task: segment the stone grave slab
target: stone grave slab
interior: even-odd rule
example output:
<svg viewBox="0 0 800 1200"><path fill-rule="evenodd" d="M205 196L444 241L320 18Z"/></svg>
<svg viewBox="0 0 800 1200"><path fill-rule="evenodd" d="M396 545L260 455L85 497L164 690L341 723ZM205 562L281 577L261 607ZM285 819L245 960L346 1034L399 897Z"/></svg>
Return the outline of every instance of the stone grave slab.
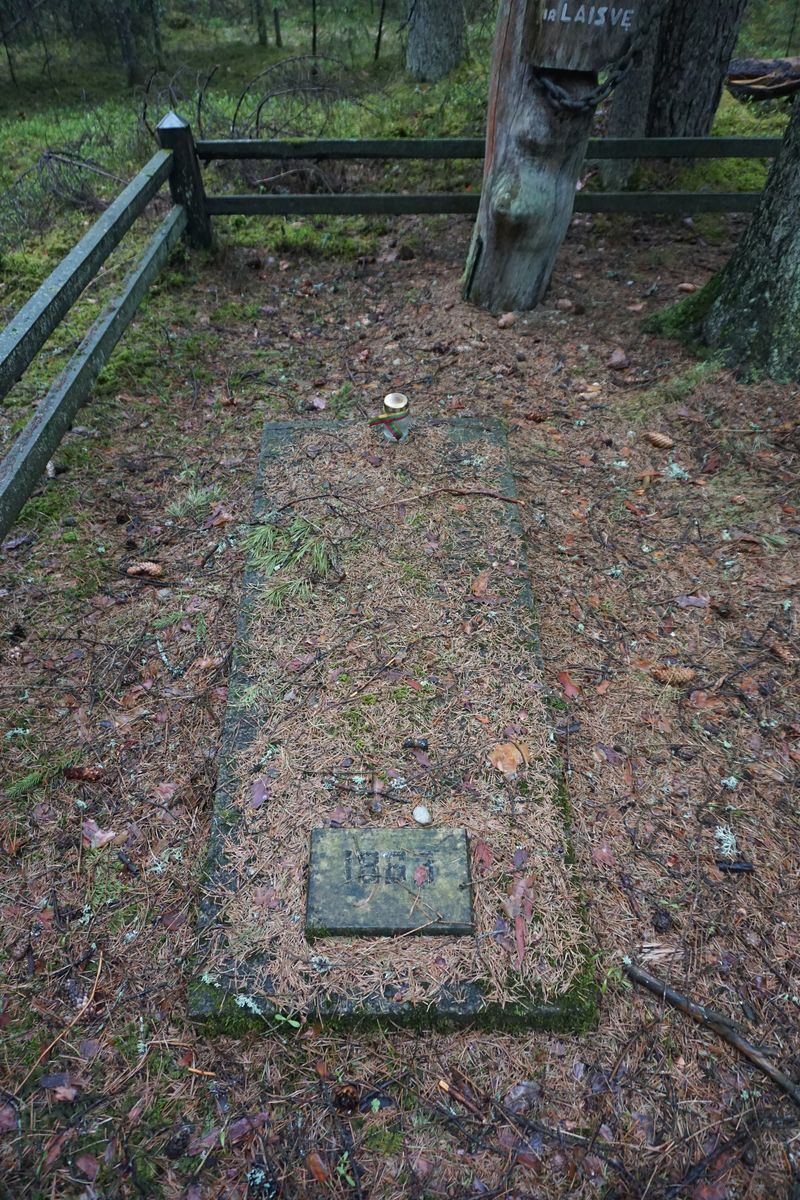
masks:
<svg viewBox="0 0 800 1200"><path fill-rule="evenodd" d="M409 442L392 446L365 423L318 420L268 424L264 431L252 523L243 531L248 557L221 750L209 848L203 871L198 957L189 1013L230 1033L253 1025L286 1030L286 1019L322 1019L325 1023L584 1029L595 1019L595 987L580 895L573 876L565 779L552 733L528 563L503 427L493 420L456 418L416 422ZM423 807L432 822L423 828L414 819Z"/></svg>
<svg viewBox="0 0 800 1200"><path fill-rule="evenodd" d="M466 832L462 829L346 829L318 828L311 832L306 918L306 937L317 938L339 935L388 935L406 933L453 935L467 935L473 932L471 889Z"/></svg>

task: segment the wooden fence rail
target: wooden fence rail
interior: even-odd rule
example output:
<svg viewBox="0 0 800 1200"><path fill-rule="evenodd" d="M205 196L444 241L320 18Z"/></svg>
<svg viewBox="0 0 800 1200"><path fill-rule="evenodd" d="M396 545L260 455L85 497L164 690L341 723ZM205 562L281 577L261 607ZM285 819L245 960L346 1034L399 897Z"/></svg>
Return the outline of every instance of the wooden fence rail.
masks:
<svg viewBox="0 0 800 1200"><path fill-rule="evenodd" d="M236 214L311 215L476 213L480 197L476 192L414 194L360 193L206 195L199 163L219 160L444 159L482 159L485 150L483 138L272 140L194 140L187 122L170 112L158 125L160 149L0 333L0 400L6 395L126 232L167 180L174 205L123 284L121 292L92 327L0 465L0 538L9 530L112 351L174 245L183 234L195 247L211 243L211 216ZM782 139L772 138L694 138L599 139L588 142L587 160L626 159L770 158L776 154ZM760 193L664 192L607 193L584 191L575 194L576 212L681 213L749 211L756 206Z"/></svg>

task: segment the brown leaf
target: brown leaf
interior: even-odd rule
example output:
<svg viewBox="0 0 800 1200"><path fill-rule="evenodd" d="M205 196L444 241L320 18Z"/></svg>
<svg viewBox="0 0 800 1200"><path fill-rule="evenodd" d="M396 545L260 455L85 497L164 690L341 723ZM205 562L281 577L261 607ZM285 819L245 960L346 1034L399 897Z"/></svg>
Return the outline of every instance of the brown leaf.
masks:
<svg viewBox="0 0 800 1200"><path fill-rule="evenodd" d="M203 524L206 529L223 525L234 521L235 517L230 512L226 510L222 504L217 504L209 517Z"/></svg>
<svg viewBox="0 0 800 1200"><path fill-rule="evenodd" d="M100 1169L100 1164L97 1158L89 1152L83 1152L74 1159L74 1164L80 1172L83 1175L90 1181L94 1181Z"/></svg>
<svg viewBox="0 0 800 1200"><path fill-rule="evenodd" d="M650 673L657 681L670 686L682 686L694 679L696 672L693 668L674 665L656 666L650 669Z"/></svg>
<svg viewBox="0 0 800 1200"><path fill-rule="evenodd" d="M647 439L654 447L667 450L673 448L675 444L674 440L667 435L658 431L649 431L644 434Z"/></svg>
<svg viewBox="0 0 800 1200"><path fill-rule="evenodd" d="M317 1151L313 1150L306 1155L306 1166L309 1171L317 1182L323 1182L330 1176L330 1171L323 1158Z"/></svg>
<svg viewBox="0 0 800 1200"><path fill-rule="evenodd" d="M0 1133L16 1131L18 1126L18 1119L16 1110L12 1104L5 1102L0 1107Z"/></svg>
<svg viewBox="0 0 800 1200"><path fill-rule="evenodd" d="M251 810L257 810L261 808L269 796L269 790L263 780L258 779L251 785L251 791L250 806Z"/></svg>
<svg viewBox="0 0 800 1200"><path fill-rule="evenodd" d="M615 862L612 850L607 841L592 846L591 855L594 864L599 867L613 866Z"/></svg>
<svg viewBox="0 0 800 1200"><path fill-rule="evenodd" d="M274 887L262 885L259 885L253 888L252 895L252 901L255 907L266 909L275 909L280 907L281 902Z"/></svg>
<svg viewBox="0 0 800 1200"><path fill-rule="evenodd" d="M607 361L607 366L614 370L624 370L630 365L630 361L628 355L621 347L617 347L613 351Z"/></svg>
<svg viewBox="0 0 800 1200"><path fill-rule="evenodd" d="M515 743L509 742L495 745L488 756L488 760L491 766L500 771L509 778L514 778L520 766L529 762L529 749L526 743Z"/></svg>
<svg viewBox="0 0 800 1200"><path fill-rule="evenodd" d="M161 565L151 561L142 561L133 564L127 568L127 572L128 576L159 577L163 575L163 568Z"/></svg>
<svg viewBox="0 0 800 1200"><path fill-rule="evenodd" d="M511 327L517 322L517 314L513 312L507 312L500 316L497 322L497 327L503 329Z"/></svg>
<svg viewBox="0 0 800 1200"><path fill-rule="evenodd" d="M165 928L170 931L175 931L185 924L187 917L187 912L179 907L175 907L164 911L161 916L161 921Z"/></svg>
<svg viewBox="0 0 800 1200"><path fill-rule="evenodd" d="M490 576L490 572L488 569L481 572L473 581L471 585L471 591L474 596L481 598L486 594Z"/></svg>
<svg viewBox="0 0 800 1200"><path fill-rule="evenodd" d="M562 688L567 699L578 699L582 694L582 690L578 684L577 686L566 671L561 671L558 676L558 681Z"/></svg>
<svg viewBox="0 0 800 1200"><path fill-rule="evenodd" d="M82 828L84 844L93 849L100 848L106 845L110 842L117 836L115 831L111 830L101 830L93 819L90 818L84 821Z"/></svg>
<svg viewBox="0 0 800 1200"><path fill-rule="evenodd" d="M473 859L476 865L485 873L493 865L493 853L490 846L481 838L475 845L473 853Z"/></svg>

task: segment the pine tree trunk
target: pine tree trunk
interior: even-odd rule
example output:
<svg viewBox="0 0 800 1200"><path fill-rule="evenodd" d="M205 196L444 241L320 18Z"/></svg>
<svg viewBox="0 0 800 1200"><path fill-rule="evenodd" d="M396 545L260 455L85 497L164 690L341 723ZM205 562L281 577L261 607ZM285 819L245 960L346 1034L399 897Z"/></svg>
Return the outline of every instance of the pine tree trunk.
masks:
<svg viewBox="0 0 800 1200"><path fill-rule="evenodd" d="M652 89L659 30L659 20L657 12L659 0L644 0L643 27L646 31L646 39L641 49L640 58L629 70L612 95L606 136L613 138L646 137L648 108ZM612 190L625 188L637 164L636 159L601 160L600 171L603 187Z"/></svg>
<svg viewBox="0 0 800 1200"><path fill-rule="evenodd" d="M133 27L133 16L130 3L121 3L115 10L115 21L119 45L122 58L126 71L127 82L129 86L133 86L143 81L144 75L139 49Z"/></svg>
<svg viewBox="0 0 800 1200"><path fill-rule="evenodd" d="M705 136L710 132L744 12L748 0L671 0L660 22L646 128L646 136L693 137Z"/></svg>
<svg viewBox="0 0 800 1200"><path fill-rule="evenodd" d="M593 116L593 109L575 112L553 107L536 79L524 49L524 33L529 10L537 0L502 0L498 17L488 110L486 150L480 208L465 271L464 298L493 312L532 309L545 295L557 254L570 224L577 181L582 167ZM591 73L551 72L554 79L576 99L591 91L597 78Z"/></svg>
<svg viewBox="0 0 800 1200"><path fill-rule="evenodd" d="M264 0L252 0L252 5L254 21L256 27L258 43L261 47L268 45L267 31L267 27L264 4Z"/></svg>
<svg viewBox="0 0 800 1200"><path fill-rule="evenodd" d="M273 8L273 20L275 36L275 41L276 47L281 48L283 45L281 32L279 8L275 5Z"/></svg>
<svg viewBox="0 0 800 1200"><path fill-rule="evenodd" d="M447 75L463 58L465 43L465 16L463 0L409 0L408 35L406 54L406 69L414 79L427 82L435 82Z"/></svg>
<svg viewBox="0 0 800 1200"><path fill-rule="evenodd" d="M780 381L800 380L800 96L794 100L791 120L779 155L772 166L760 204L725 269L707 286L715 297L702 323L703 338L709 346L719 349L728 363L742 367L747 374L763 374Z"/></svg>

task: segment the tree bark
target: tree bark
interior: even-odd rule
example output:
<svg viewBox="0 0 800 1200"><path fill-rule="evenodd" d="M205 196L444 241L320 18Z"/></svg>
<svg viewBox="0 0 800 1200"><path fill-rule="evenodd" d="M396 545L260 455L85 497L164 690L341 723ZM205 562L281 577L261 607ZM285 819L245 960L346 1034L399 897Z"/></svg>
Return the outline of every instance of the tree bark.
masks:
<svg viewBox="0 0 800 1200"><path fill-rule="evenodd" d="M647 115L652 88L659 29L659 22L656 10L660 0L645 0L643 7L643 27L646 32L639 60L630 69L612 95L606 135L611 138L642 137L647 136ZM613 190L624 189L637 165L636 160L620 159L616 160L602 160L600 170L601 179L604 187Z"/></svg>
<svg viewBox="0 0 800 1200"><path fill-rule="evenodd" d="M710 131L748 0L671 0L659 23L659 31L655 54L652 85L647 113L646 135L651 137L706 136Z"/></svg>
<svg viewBox="0 0 800 1200"><path fill-rule="evenodd" d="M258 44L265 47L268 43L267 32L267 27L264 4L264 0L251 0L254 20L256 28Z"/></svg>
<svg viewBox="0 0 800 1200"><path fill-rule="evenodd" d="M273 20L275 36L275 41L276 47L281 48L283 45L281 32L279 8L275 5L273 8Z"/></svg>
<svg viewBox="0 0 800 1200"><path fill-rule="evenodd" d="M593 116L593 108L575 112L554 107L546 97L524 50L525 25L537 0L502 0L498 16L488 108L485 165L480 207L464 276L464 298L494 312L533 308L545 295L557 254L570 223L577 181L582 167ZM591 91L597 80L593 73L549 71L549 76L576 99Z"/></svg>
<svg viewBox="0 0 800 1200"><path fill-rule="evenodd" d="M719 350L727 363L741 367L747 375L764 374L779 381L800 380L800 96L794 100L791 119L779 155L772 166L761 201L745 233L725 268L696 299L701 300L704 294L712 301L700 325L705 343Z"/></svg>
<svg viewBox="0 0 800 1200"><path fill-rule="evenodd" d="M406 52L406 69L413 79L426 82L435 82L447 75L463 58L465 43L465 16L463 0L409 0L408 33Z"/></svg>
<svg viewBox="0 0 800 1200"><path fill-rule="evenodd" d="M128 86L133 86L143 81L144 75L139 49L134 29L134 17L130 3L122 3L114 9L114 16L121 55L126 72Z"/></svg>

